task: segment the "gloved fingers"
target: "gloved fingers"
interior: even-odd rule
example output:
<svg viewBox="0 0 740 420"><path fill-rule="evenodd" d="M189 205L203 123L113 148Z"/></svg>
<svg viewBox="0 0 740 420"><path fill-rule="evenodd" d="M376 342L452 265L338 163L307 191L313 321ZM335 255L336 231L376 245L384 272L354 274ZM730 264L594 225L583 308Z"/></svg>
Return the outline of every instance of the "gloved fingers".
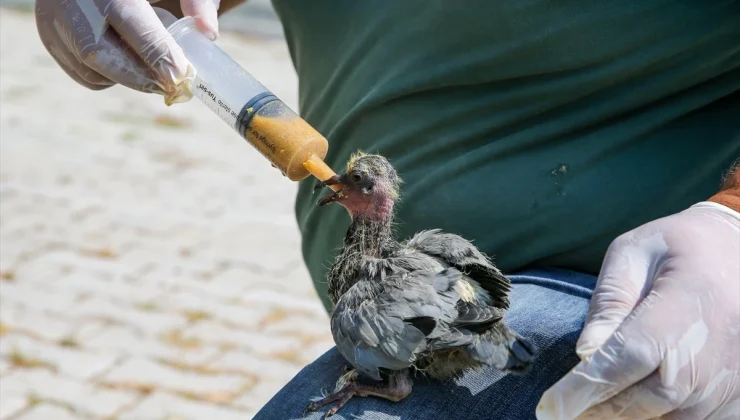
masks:
<svg viewBox="0 0 740 420"><path fill-rule="evenodd" d="M652 288L653 274L658 258L653 258L654 254L663 252L667 249L660 235L647 235L633 231L618 238L611 244L607 252L593 293L584 327L576 346L576 352L581 359L592 355L614 332Z"/></svg>
<svg viewBox="0 0 740 420"><path fill-rule="evenodd" d="M104 34L96 45L93 51L85 55L85 64L100 74L126 87L143 92L165 94L165 90L163 84L157 80L157 75L149 68L142 61L124 42L114 31L109 31Z"/></svg>
<svg viewBox="0 0 740 420"><path fill-rule="evenodd" d="M704 382L695 387L694 391L679 408L660 417L661 420L685 420L718 419L740 419L740 377L734 366L729 366L725 361L715 359L714 363L722 366L719 371L706 372Z"/></svg>
<svg viewBox="0 0 740 420"><path fill-rule="evenodd" d="M37 2L35 14L37 30L44 46L52 57L65 72L70 77L78 83L90 89L98 90L111 86L113 82L88 68L74 53L74 46L72 40L76 37L66 25L55 18L60 11L67 14L74 13L74 5L67 5L64 10L59 10L60 5L56 2ZM85 33L90 31L83 29L80 36L86 37Z"/></svg>
<svg viewBox="0 0 740 420"><path fill-rule="evenodd" d="M212 40L216 40L219 34L218 15L218 9L220 4L220 0L180 0L181 8L185 16L191 16L195 18L198 29Z"/></svg>
<svg viewBox="0 0 740 420"><path fill-rule="evenodd" d="M112 86L116 83L93 70L80 61L78 57L65 47L59 47L58 44L52 44L50 48L51 55L67 74L80 84L90 89L97 90Z"/></svg>
<svg viewBox="0 0 740 420"><path fill-rule="evenodd" d="M665 414L657 418L661 420L700 420L710 418L720 418L722 417L711 416L712 407L703 404L701 407L694 407L687 409L680 409L680 408ZM740 412L736 412L735 417L730 417L734 420L740 417Z"/></svg>
<svg viewBox="0 0 740 420"><path fill-rule="evenodd" d="M667 386L674 386L678 372L692 362L707 342L708 328L702 321L700 303L679 287L656 287L593 355L585 359L563 378L545 392L537 408L538 419L574 419L588 409L609 399L661 368L660 375ZM677 353L667 359L670 363L661 363L669 352ZM681 316L676 316L676 308L681 308ZM670 280L663 283L670 285Z"/></svg>
<svg viewBox="0 0 740 420"><path fill-rule="evenodd" d="M52 56L65 73L76 82L81 85L91 90L102 90L110 87L116 84L112 82L99 75L102 79L96 83L91 83L78 73L78 71L68 65L66 60L63 61L56 56ZM88 78L92 78L91 75L94 72L89 72L87 75Z"/></svg>
<svg viewBox="0 0 740 420"><path fill-rule="evenodd" d="M542 420L566 420L575 419L586 410L611 398L632 384L641 380L656 370L660 363L660 356L657 343L648 337L630 337L618 329L606 343L591 356L583 360L570 372L544 393L537 407L537 419Z"/></svg>
<svg viewBox="0 0 740 420"><path fill-rule="evenodd" d="M105 0L94 0L111 25L122 39L157 76L158 85L162 87L165 92L165 97L172 97L180 95L181 84L189 75L189 63L181 49L159 19L154 10L146 0L113 1Z"/></svg>
<svg viewBox="0 0 740 420"><path fill-rule="evenodd" d="M39 32L51 54L67 73L77 82L91 89L98 89L119 83L130 88L146 92L164 92L157 83L153 71L146 66L105 22L105 19L97 8L93 5L83 8L80 2L55 2L53 13L43 13L38 20ZM54 19L62 15L65 19ZM69 25L74 22L74 27Z"/></svg>
<svg viewBox="0 0 740 420"><path fill-rule="evenodd" d="M658 370L638 383L631 386L611 398L592 407L583 412L579 418L586 419L642 420L658 418L674 411L682 405L688 398L691 392L683 383L672 386L666 386Z"/></svg>
<svg viewBox="0 0 740 420"><path fill-rule="evenodd" d="M729 401L724 405L711 413L707 418L711 418L713 420L737 420L740 416L740 397L736 395L734 399Z"/></svg>

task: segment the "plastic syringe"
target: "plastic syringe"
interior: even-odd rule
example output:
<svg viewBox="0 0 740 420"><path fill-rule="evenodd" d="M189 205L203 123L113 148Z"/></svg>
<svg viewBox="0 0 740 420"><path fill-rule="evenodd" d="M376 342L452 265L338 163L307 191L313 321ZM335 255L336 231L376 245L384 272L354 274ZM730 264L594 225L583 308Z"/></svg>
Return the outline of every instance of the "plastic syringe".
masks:
<svg viewBox="0 0 740 420"><path fill-rule="evenodd" d="M212 41L197 29L194 17L185 17L179 20L165 9L155 8L157 14L196 71L191 90L194 96L205 104L292 181L300 181L311 174L323 181L337 174L323 160L327 154L328 142L324 137L258 81ZM334 185L330 187L336 191L342 186Z"/></svg>

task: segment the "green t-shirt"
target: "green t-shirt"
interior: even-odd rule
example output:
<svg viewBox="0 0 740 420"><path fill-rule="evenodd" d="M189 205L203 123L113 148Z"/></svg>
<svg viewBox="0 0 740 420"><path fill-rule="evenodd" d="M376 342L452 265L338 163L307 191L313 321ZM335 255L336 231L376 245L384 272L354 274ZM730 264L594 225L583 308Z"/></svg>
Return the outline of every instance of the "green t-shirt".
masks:
<svg viewBox="0 0 740 420"><path fill-rule="evenodd" d="M388 156L405 181L402 200L397 208L399 239L428 228L440 228L470 238L507 273L528 267L545 266L597 273L609 243L620 234L646 222L679 211L716 193L723 173L740 153L740 1L694 1L636 0L621 2L592 0L540 1L429 1L272 0L285 28L288 45L299 77L300 110L303 117L330 140L327 163L340 172L350 154L359 149ZM321 297L327 305L325 276L351 220L341 206L316 207L315 179L301 182L296 207L305 260Z"/></svg>

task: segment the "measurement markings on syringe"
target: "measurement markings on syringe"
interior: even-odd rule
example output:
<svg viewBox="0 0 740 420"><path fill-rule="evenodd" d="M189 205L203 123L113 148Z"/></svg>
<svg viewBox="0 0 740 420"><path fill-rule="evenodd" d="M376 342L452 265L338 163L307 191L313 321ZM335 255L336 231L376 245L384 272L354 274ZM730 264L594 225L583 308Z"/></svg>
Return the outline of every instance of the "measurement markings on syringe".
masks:
<svg viewBox="0 0 740 420"><path fill-rule="evenodd" d="M196 88L203 93L197 96L206 96L211 99L203 101L205 103L220 117L229 124L234 125L239 115L234 111L225 103L212 91L205 85L201 82L199 82Z"/></svg>

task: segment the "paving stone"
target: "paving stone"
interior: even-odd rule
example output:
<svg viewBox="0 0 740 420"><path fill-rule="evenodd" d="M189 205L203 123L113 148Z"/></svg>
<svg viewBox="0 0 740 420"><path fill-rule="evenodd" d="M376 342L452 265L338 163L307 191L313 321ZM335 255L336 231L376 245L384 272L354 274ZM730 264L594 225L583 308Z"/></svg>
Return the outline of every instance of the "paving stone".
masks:
<svg viewBox="0 0 740 420"><path fill-rule="evenodd" d="M16 420L80 420L80 417L75 416L66 409L55 405L43 403L35 406L17 418Z"/></svg>
<svg viewBox="0 0 740 420"><path fill-rule="evenodd" d="M152 301L162 295L159 290L137 282L133 284L127 283L121 279L116 279L107 281L97 278L89 272L82 272L69 277L64 280L59 282L54 285L54 291L59 292L89 295L97 297L106 297L110 300L129 303L144 302Z"/></svg>
<svg viewBox="0 0 740 420"><path fill-rule="evenodd" d="M133 402L139 394L133 392L118 390L100 389L89 383L63 377L45 370L35 369L33 370L16 371L0 380L0 388L3 402L6 398L19 397L27 397L33 395L44 400L49 400L64 405L68 405L79 411L101 417L111 416L123 407Z"/></svg>
<svg viewBox="0 0 740 420"><path fill-rule="evenodd" d="M22 309L22 305L3 298L2 293L3 288L0 284L0 322L5 322L12 317L17 316L16 313L19 309Z"/></svg>
<svg viewBox="0 0 740 420"><path fill-rule="evenodd" d="M272 334L284 335L299 334L303 337L315 337L316 340L331 340L331 334L329 320L316 316L316 322L307 323L306 319L310 315L294 315L288 311L273 311L262 318L260 325L262 326L262 332Z"/></svg>
<svg viewBox="0 0 740 420"><path fill-rule="evenodd" d="M147 336L134 332L131 328L118 326L106 326L102 332L83 342L85 347L103 352L111 352L122 356L127 355L132 356L147 357L151 359L163 359L173 363L182 363L192 365L197 365L205 363L219 354L218 346L205 343L183 341L180 346L170 345L164 340L168 338L175 340L179 338L177 335Z"/></svg>
<svg viewBox="0 0 740 420"><path fill-rule="evenodd" d="M209 321L204 321L184 330L183 336L191 338L196 338L207 342L238 346L247 349L255 354L266 355L274 355L278 353L289 352L293 352L300 348L300 341L296 338L284 336L270 335L252 331L236 330L215 322Z"/></svg>
<svg viewBox="0 0 740 420"><path fill-rule="evenodd" d="M274 397L283 387L287 381L275 380L268 378L259 383L259 385L252 388L231 403L234 406L252 410L256 412ZM322 389L317 389L315 393L316 396L320 395ZM298 412L296 417L301 416ZM310 400L305 403L308 404Z"/></svg>
<svg viewBox="0 0 740 420"><path fill-rule="evenodd" d="M83 343L90 339L96 335L101 333L109 327L110 327L110 324L104 321L96 320L84 320L77 322L78 326L72 334L75 340L81 343Z"/></svg>
<svg viewBox="0 0 740 420"><path fill-rule="evenodd" d="M37 285L18 282L19 283L8 283L2 285L2 299L42 313L47 312L53 312L58 314L65 313L69 308L75 304L75 295L67 291L63 290L51 293L47 288L43 288Z"/></svg>
<svg viewBox="0 0 740 420"><path fill-rule="evenodd" d="M0 388L0 420L5 420L10 418L17 413L22 410L27 406L27 398L23 396L4 396L2 391Z"/></svg>
<svg viewBox="0 0 740 420"><path fill-rule="evenodd" d="M214 275L210 282L212 288L230 297L246 295L250 293L252 289L249 280L252 277L260 274L248 269L241 268L237 266L218 273ZM280 254L273 251L272 254Z"/></svg>
<svg viewBox="0 0 740 420"><path fill-rule="evenodd" d="M4 375L11 370L12 367L8 361L4 359L0 359L0 376ZM2 345L2 341L5 339L1 339L3 340L0 340L0 346ZM3 355L4 357L4 352Z"/></svg>
<svg viewBox="0 0 740 420"><path fill-rule="evenodd" d="M203 394L237 392L241 387L246 385L250 382L247 378L238 375L224 374L209 375L177 369L142 358L131 358L104 376L102 380L110 384L123 383L132 383L152 385L158 388Z"/></svg>
<svg viewBox="0 0 740 420"><path fill-rule="evenodd" d="M184 290L172 294L163 300L162 304L170 310L183 313L187 311L196 311L201 312L205 315L242 327L256 327L262 317L268 313L268 308L257 308L233 304L221 299L202 293L198 293L191 291Z"/></svg>
<svg viewBox="0 0 740 420"><path fill-rule="evenodd" d="M318 299L308 299L270 290L254 290L242 297L242 301L244 305L254 304L255 305L270 305L275 308L282 308L289 312L294 311L305 311L319 316L327 313L321 303Z"/></svg>
<svg viewBox="0 0 740 420"><path fill-rule="evenodd" d="M164 259L171 259L173 255L177 255L171 243L167 242L158 242L154 243L150 240L146 241L141 241L138 246L122 254L120 261L127 269L127 274L132 275L141 274L142 271L146 271L146 267L160 265ZM124 232L122 235L130 239L130 232ZM180 241L178 241L178 245L183 246Z"/></svg>
<svg viewBox="0 0 740 420"><path fill-rule="evenodd" d="M117 359L117 355L105 354L98 354L76 348L67 347L54 343L45 343L22 335L7 335L0 340L0 351L5 358L10 354L16 352L24 357L50 364L58 372L66 376L79 379L88 379L100 373L113 366ZM75 342L69 342L70 346Z"/></svg>
<svg viewBox="0 0 740 420"><path fill-rule="evenodd" d="M169 350L164 344L154 340L149 336L137 331L130 327L117 325L105 325L100 331L83 341L84 347L101 351L115 351L122 354L141 355L156 357L165 356L169 354Z"/></svg>
<svg viewBox="0 0 740 420"><path fill-rule="evenodd" d="M75 265L74 261L66 257L71 257L74 253L61 250L50 250L39 254L36 258L22 264L14 263L14 274L19 283L29 283L37 285L47 285L55 282L73 273ZM34 238L28 232L24 232L23 237L30 242L27 243L37 249L40 238ZM52 238L46 238L43 241L45 242ZM18 212L13 212L14 217ZM16 261L17 257L12 259Z"/></svg>
<svg viewBox="0 0 740 420"><path fill-rule="evenodd" d="M47 286L54 285L78 274L83 270L102 270L110 271L114 269L105 260L91 261L76 250L75 246L68 243L60 244L48 246L48 250L41 252L32 260L17 266L16 273L19 282ZM45 219L45 224L53 229L60 222L54 222ZM53 236L48 238L44 242L51 243L56 242ZM61 221L61 223L69 224L67 220ZM62 235L53 235L56 236L66 236L66 232Z"/></svg>
<svg viewBox="0 0 740 420"><path fill-rule="evenodd" d="M36 310L28 308L15 304L7 303L3 299L0 321L12 330L20 330L52 341L56 341L68 336L74 329L74 324L63 320L58 317L42 313Z"/></svg>
<svg viewBox="0 0 740 420"><path fill-rule="evenodd" d="M104 299L96 298L92 298L79 304L68 312L71 316L110 320L124 324L146 333L153 334L158 334L185 325L185 320L175 315L145 310L114 304Z"/></svg>
<svg viewBox="0 0 740 420"><path fill-rule="evenodd" d="M161 272L153 274L145 281L150 281L162 290L173 292L185 291L197 295L201 295L209 299L220 300L234 300L239 298L243 294L241 285L236 291L231 288L224 289L217 287L212 283L213 269L189 271L183 266L178 264L166 269L167 273L163 275Z"/></svg>
<svg viewBox="0 0 740 420"><path fill-rule="evenodd" d="M286 295L299 296L304 296L309 299L319 299L311 282L297 281L293 281L296 279L308 278L308 273L300 261L301 267L291 267L279 273L267 273L259 275L251 275L249 278L249 290L269 290ZM239 297L247 297L250 293L245 292ZM299 272L298 268L302 269Z"/></svg>
<svg viewBox="0 0 740 420"><path fill-rule="evenodd" d="M141 402L134 409L124 412L118 416L118 420L198 420L210 419L219 420L244 420L252 417L247 413L229 408L207 403L188 400L166 392L160 391L156 391Z"/></svg>
<svg viewBox="0 0 740 420"><path fill-rule="evenodd" d="M246 372L257 376L275 378L286 382L290 379L300 370L300 366L291 365L284 362L272 360L268 358L253 355L238 351L229 351L216 359L208 366L213 368L222 370Z"/></svg>

